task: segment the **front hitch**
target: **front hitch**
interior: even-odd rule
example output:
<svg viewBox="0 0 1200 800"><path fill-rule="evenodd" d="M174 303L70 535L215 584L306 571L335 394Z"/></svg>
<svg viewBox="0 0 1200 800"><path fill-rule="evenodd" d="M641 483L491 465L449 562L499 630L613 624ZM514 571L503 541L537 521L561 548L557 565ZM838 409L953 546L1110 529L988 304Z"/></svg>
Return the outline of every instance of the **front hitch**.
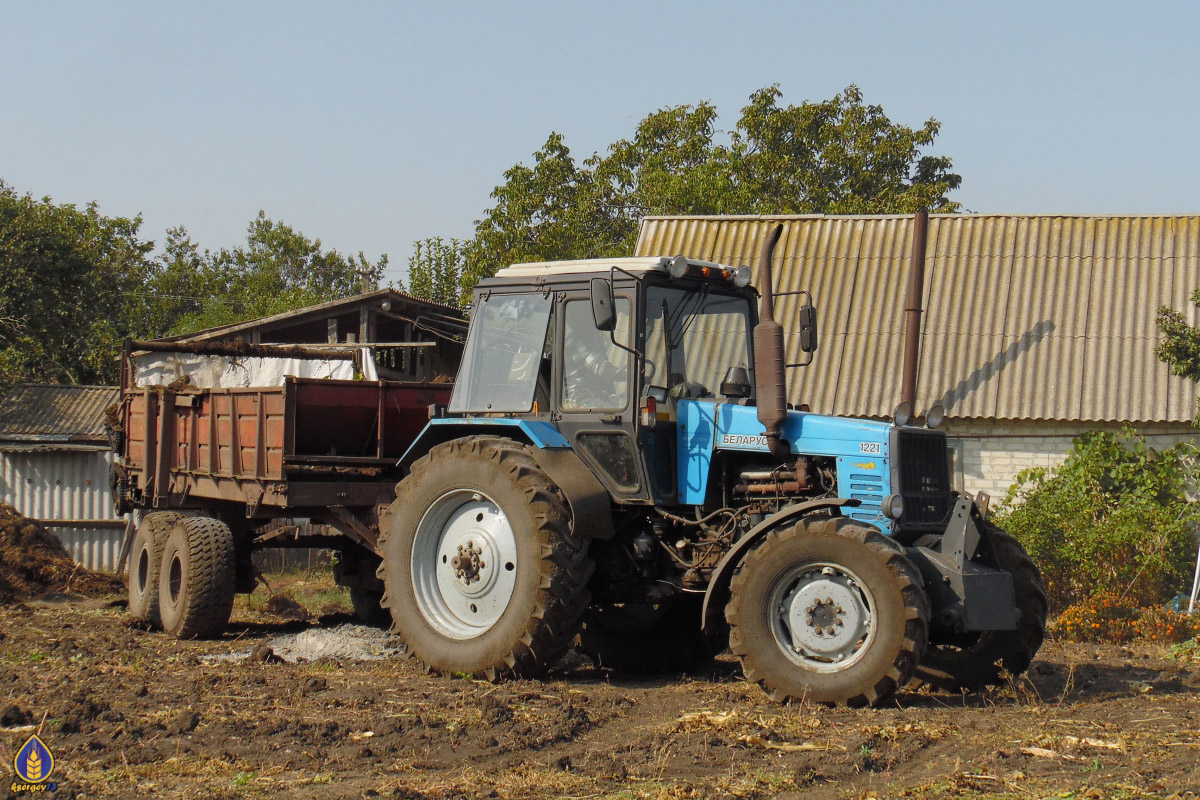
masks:
<svg viewBox="0 0 1200 800"><path fill-rule="evenodd" d="M940 538L927 544L905 548L909 557L921 572L931 604L931 624L936 628L948 629L958 633L1016 629L1020 619L1012 575L999 567L984 518L972 499L960 496L953 509L947 526ZM919 543L935 537L923 537Z"/></svg>

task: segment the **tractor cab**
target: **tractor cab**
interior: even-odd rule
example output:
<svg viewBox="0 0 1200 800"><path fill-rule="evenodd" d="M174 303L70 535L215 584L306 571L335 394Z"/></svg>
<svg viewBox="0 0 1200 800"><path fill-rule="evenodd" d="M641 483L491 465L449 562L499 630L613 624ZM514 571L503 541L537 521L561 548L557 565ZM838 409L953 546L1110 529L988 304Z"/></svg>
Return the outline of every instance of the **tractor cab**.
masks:
<svg viewBox="0 0 1200 800"><path fill-rule="evenodd" d="M680 402L690 400L747 404L752 394L753 358L750 335L757 321L757 294L749 285L749 268L733 269L704 261L666 257L529 264L506 268L479 285L462 366L448 410L450 417L475 421L520 420L548 425L587 464L618 504L676 504L678 496L677 429Z"/></svg>

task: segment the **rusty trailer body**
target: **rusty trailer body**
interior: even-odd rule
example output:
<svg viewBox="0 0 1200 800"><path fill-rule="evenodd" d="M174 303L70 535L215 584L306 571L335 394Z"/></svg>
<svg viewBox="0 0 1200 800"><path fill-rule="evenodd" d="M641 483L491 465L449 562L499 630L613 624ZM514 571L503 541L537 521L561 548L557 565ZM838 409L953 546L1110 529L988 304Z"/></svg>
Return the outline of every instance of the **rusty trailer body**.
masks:
<svg viewBox="0 0 1200 800"><path fill-rule="evenodd" d="M384 475L398 481L395 464L426 423L428 406L449 400L450 384L342 381L288 377L283 387L232 389L176 390L147 387L124 390L122 404L125 440L121 462L128 475L135 505L148 509L181 509L217 502L244 503L249 516L276 516L276 510L295 516L297 507L361 505L376 501Z"/></svg>
<svg viewBox="0 0 1200 800"><path fill-rule="evenodd" d="M136 385L126 357L119 404L107 417L118 456L110 479L119 512L139 510L144 521L152 516L173 526L192 516L221 522L233 535L237 591L252 591L256 581L250 554L261 547L320 547L341 550L337 576L342 584L374 593L379 585L375 575L379 514L394 498L394 488L403 475L398 460L427 423L431 404L446 404L453 388L451 383L344 380L285 376L280 385L242 388L198 388L182 381L168 385ZM321 534L298 537L294 525L269 525L274 519L308 518L320 524ZM138 566L134 552L130 560L131 586ZM131 533L126 549L139 542Z"/></svg>

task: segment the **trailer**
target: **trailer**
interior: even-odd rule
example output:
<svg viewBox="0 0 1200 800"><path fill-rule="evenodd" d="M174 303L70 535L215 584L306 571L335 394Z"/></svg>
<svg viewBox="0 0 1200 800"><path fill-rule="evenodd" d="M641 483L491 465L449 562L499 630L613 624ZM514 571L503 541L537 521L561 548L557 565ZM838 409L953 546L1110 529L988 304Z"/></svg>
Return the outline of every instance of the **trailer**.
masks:
<svg viewBox="0 0 1200 800"><path fill-rule="evenodd" d="M128 342L125 348L119 405L109 413L110 438L118 455L110 479L118 512L142 512L128 543L130 610L137 618L182 637L217 634L227 622L235 593L251 593L256 583L252 552L263 547L322 547L341 551L335 572L340 583L349 587L357 610L364 616L378 615L382 585L376 576L379 512L394 500L401 456L426 425L430 407L447 403L453 386L449 383L338 379L285 375L271 386L197 386L187 380L147 385L138 381L132 364L139 351L175 352L225 361L287 359L320 363L357 357L362 348L321 348L288 346ZM330 534L300 537L286 535L294 528L268 524L283 518L310 518Z"/></svg>

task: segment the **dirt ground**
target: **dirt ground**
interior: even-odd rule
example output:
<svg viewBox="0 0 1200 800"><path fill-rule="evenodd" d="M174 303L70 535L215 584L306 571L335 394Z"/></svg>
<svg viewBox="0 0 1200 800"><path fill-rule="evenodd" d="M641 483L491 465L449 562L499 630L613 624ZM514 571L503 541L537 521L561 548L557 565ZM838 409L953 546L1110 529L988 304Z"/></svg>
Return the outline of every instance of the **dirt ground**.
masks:
<svg viewBox="0 0 1200 800"><path fill-rule="evenodd" d="M744 681L728 654L703 674L671 679L620 679L573 657L543 680L498 685L425 675L410 659L281 663L260 647L277 636L350 623L347 598L326 579L310 576L272 582L298 602L268 604L265 592L238 601L233 625L221 640L183 642L131 627L117 598L33 602L0 609L0 759L11 776L12 755L38 726L55 759L56 797L519 798L982 798L1180 798L1200 795L1200 663L1176 661L1162 648L1047 644L1027 677L987 697L905 693L883 710L834 710L809 705L777 706ZM228 654L253 651L254 656L229 660Z"/></svg>

